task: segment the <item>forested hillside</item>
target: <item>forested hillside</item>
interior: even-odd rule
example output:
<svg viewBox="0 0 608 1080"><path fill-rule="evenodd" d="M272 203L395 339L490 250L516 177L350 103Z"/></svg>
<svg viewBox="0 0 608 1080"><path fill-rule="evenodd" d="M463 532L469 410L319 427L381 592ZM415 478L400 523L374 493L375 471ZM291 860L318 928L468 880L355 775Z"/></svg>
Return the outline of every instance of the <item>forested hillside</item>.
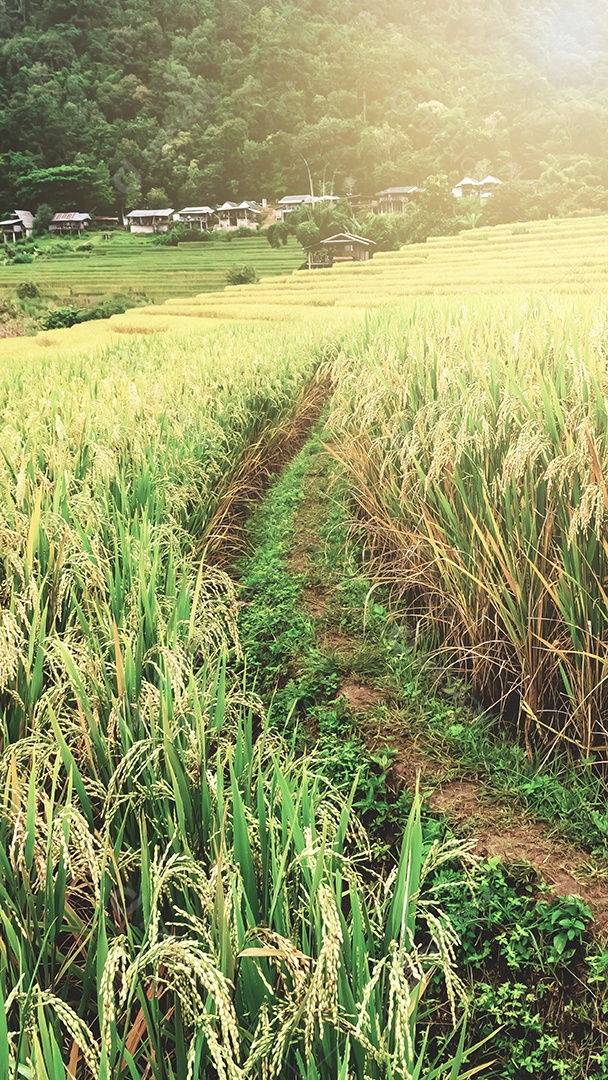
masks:
<svg viewBox="0 0 608 1080"><path fill-rule="evenodd" d="M502 178L544 179L565 189L584 206L603 205L608 187L608 23L605 0L476 0L318 0L106 0L4 0L0 14L0 204L87 201L90 210L133 205L145 199L175 205L237 197L279 197L288 191L309 190L311 173L317 188L370 192L392 183L420 183L440 173L455 181L464 173L492 171ZM74 165L65 175L43 171Z"/></svg>

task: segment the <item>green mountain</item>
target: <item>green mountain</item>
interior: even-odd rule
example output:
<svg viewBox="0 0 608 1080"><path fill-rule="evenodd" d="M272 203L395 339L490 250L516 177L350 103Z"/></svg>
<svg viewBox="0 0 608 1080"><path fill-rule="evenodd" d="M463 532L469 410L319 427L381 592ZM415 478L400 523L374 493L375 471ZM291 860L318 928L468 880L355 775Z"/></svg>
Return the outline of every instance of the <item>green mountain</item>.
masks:
<svg viewBox="0 0 608 1080"><path fill-rule="evenodd" d="M287 193L317 189L371 192L391 184L418 184L439 173L454 181L466 174L492 172L502 178L537 179L568 186L572 199L599 206L608 188L608 18L606 0L373 0L269 0L106 0L4 0L0 16L0 205L60 201L65 208L85 200L90 210L134 205L146 198L176 206L237 198L275 198Z"/></svg>

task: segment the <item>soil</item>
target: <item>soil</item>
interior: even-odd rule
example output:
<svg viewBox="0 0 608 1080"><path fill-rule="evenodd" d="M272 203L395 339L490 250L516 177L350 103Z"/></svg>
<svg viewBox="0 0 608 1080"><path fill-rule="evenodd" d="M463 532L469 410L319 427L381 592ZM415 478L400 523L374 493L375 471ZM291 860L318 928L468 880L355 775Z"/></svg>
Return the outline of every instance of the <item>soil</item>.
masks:
<svg viewBox="0 0 608 1080"><path fill-rule="evenodd" d="M358 719L362 735L373 754L385 749L393 754L388 780L396 791L407 789L413 793L418 783L431 811L446 816L456 834L475 840L475 854L484 859L496 857L507 864L525 863L532 866L540 879L557 895L579 895L589 907L599 930L608 933L608 866L592 865L588 853L553 837L549 826L533 819L511 803L492 799L482 781L454 777L459 765L452 761L441 764L434 760L430 749L406 735L397 712L392 719L390 697L384 689L353 674L346 677L336 696L344 698ZM330 620L335 597L328 572L328 582L320 581L321 545L319 533L324 513L324 487L316 473L305 480L305 497L296 516L290 570L309 579L303 593L308 612L318 624L317 643L326 654L338 653L347 661L349 654L354 654L360 641ZM374 717L380 706L382 717Z"/></svg>
<svg viewBox="0 0 608 1080"><path fill-rule="evenodd" d="M348 679L339 690L338 695L345 698L354 712L366 712L376 705L382 702L386 703L386 697L383 693L372 686L359 682L354 679Z"/></svg>

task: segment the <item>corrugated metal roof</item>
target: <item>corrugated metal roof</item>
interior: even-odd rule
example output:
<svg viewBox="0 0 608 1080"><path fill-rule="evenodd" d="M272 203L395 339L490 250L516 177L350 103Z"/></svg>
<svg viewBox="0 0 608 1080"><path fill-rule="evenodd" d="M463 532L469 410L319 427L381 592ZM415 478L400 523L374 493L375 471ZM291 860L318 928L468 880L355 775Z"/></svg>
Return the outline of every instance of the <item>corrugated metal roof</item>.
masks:
<svg viewBox="0 0 608 1080"><path fill-rule="evenodd" d="M260 211L256 203L252 202L244 201L239 204L227 201L222 205L217 208L217 212L226 211L230 211L242 209L248 209L255 213L259 213Z"/></svg>
<svg viewBox="0 0 608 1080"><path fill-rule="evenodd" d="M211 207L207 206L203 206L199 207L187 207L182 209L179 213L180 215L185 214L213 214L215 211Z"/></svg>
<svg viewBox="0 0 608 1080"><path fill-rule="evenodd" d="M377 197L395 194L408 194L416 192L420 190L417 186L401 186L399 187L391 187L376 193Z"/></svg>
<svg viewBox="0 0 608 1080"><path fill-rule="evenodd" d="M495 184L502 185L502 181L488 174L483 180L477 181L467 176L456 185L457 188L465 186L481 187L488 184Z"/></svg>
<svg viewBox="0 0 608 1080"><path fill-rule="evenodd" d="M285 196L279 200L278 205L284 205L299 204L312 201L312 196L308 195L296 195L294 196Z"/></svg>
<svg viewBox="0 0 608 1080"><path fill-rule="evenodd" d="M168 217L174 213L174 208L162 208L164 209L134 210L126 215L127 219L134 217L140 217L144 218L151 217Z"/></svg>
<svg viewBox="0 0 608 1080"><path fill-rule="evenodd" d="M90 214L86 213L70 212L60 212L55 214L51 220L51 223L55 222L59 223L60 222L79 221L90 220Z"/></svg>

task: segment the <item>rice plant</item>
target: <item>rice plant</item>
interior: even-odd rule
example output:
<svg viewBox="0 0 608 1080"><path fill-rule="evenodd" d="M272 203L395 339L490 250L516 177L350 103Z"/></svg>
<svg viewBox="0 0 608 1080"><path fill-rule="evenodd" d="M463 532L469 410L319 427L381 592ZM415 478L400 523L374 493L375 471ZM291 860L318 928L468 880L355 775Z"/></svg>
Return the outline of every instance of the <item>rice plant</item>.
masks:
<svg viewBox="0 0 608 1080"><path fill-rule="evenodd" d="M557 296L583 289L559 280L545 237L570 248L604 225L545 223L512 240L500 229L384 256L369 265L291 278L134 312L109 321L3 345L0 379L0 792L0 1048L0 1077L180 1080L192 1077L328 1080L455 1080L481 1072L484 1053L466 1048L466 994L455 967L456 936L432 880L445 860L467 860L466 845L424 843L417 795L393 872L380 874L351 804L268 726L262 706L241 676L234 584L226 572L226 553L239 548L241 517L263 489L268 472L296 444L332 386L332 451L344 464L367 557L416 620L417 633L466 671L477 693L518 724L530 753L566 746L601 769L608 763L607 702L608 626L606 309L595 298ZM522 298L521 250L538 260L526 273L535 295ZM493 280L483 285L480 256L486 245ZM457 288L471 300L420 297ZM587 285L596 288L602 268L589 264ZM552 297L537 292L542 283L556 287Z"/></svg>
<svg viewBox="0 0 608 1080"><path fill-rule="evenodd" d="M135 699L120 678L106 732L84 722L78 709L57 714L49 702L38 730L10 746L0 760L3 800L0 911L3 944L0 977L2 1044L8 1047L2 1076L165 1077L370 1077L465 1076L463 1008L467 996L455 970L456 934L441 907L441 889L424 885L441 863L467 854L457 842L423 844L419 798L414 803L397 867L387 880L370 875L369 845L350 803L315 772L314 761L299 760L265 724L258 700L227 673L225 645L201 662L180 667L173 656L160 665L156 693ZM420 1018L425 987L440 972L456 1030L451 1048L440 1043L435 1065Z"/></svg>
<svg viewBox="0 0 608 1080"><path fill-rule="evenodd" d="M388 878L374 874L368 839L350 803L268 728L261 703L236 674L240 663L235 585L220 566L223 547L233 547L241 513L271 467L295 442L327 393L328 344L325 330L225 328L209 333L127 340L119 346L33 351L27 364L16 355L0 376L1 434L0 731L0 1048L0 1078L93 1078L288 1077L431 1077L465 1075L464 993L455 969L456 935L428 878L439 864L462 854L457 844L423 846L419 799L415 802L399 865ZM427 983L442 977L449 1021L429 1040L420 1017Z"/></svg>
<svg viewBox="0 0 608 1080"><path fill-rule="evenodd" d="M372 340L348 357L337 378L338 390L332 419L338 454L349 476L369 552L381 576L397 590L429 641L463 665L478 696L518 720L528 747L566 745L603 768L608 762L608 732L606 728L608 639L606 582L608 571L605 531L608 509L606 416L606 312L594 304L537 302L526 306L498 302L446 308L434 305L379 320Z"/></svg>

